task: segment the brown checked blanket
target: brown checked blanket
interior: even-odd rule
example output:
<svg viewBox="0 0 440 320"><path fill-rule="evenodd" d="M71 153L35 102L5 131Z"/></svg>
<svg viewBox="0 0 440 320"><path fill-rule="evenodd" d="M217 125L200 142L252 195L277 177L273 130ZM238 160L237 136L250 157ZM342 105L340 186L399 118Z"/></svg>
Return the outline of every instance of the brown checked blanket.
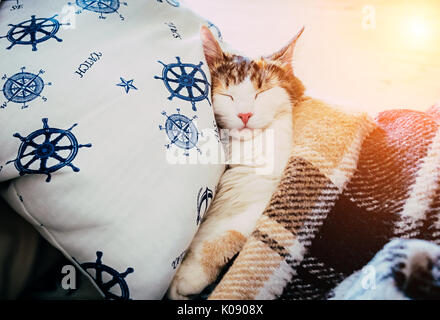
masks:
<svg viewBox="0 0 440 320"><path fill-rule="evenodd" d="M294 142L292 154L279 186L243 249L211 295L210 299L326 299L330 297L333 289L342 281L367 264L382 247L394 238L427 240L440 244L440 134L438 122L440 113L438 106L425 113L408 110L393 110L380 113L374 120L363 114L351 114L312 99L305 99L294 111Z"/></svg>

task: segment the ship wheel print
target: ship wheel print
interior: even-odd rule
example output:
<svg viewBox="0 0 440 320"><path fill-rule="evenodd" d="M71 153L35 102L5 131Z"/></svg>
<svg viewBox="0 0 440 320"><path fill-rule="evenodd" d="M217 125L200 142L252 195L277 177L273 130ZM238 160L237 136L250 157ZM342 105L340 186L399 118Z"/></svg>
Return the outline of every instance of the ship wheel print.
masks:
<svg viewBox="0 0 440 320"><path fill-rule="evenodd" d="M125 272L121 273L110 267L102 263L102 258L103 254L100 250L95 253L97 257L96 262L87 262L80 265L92 278L94 278L96 284L104 294L106 299L117 300L130 300L130 295L128 286L125 280L126 276L131 273L134 272L134 268L128 268ZM111 289L114 292L110 292Z"/></svg>
<svg viewBox="0 0 440 320"><path fill-rule="evenodd" d="M23 8L23 4L22 3L21 5L19 0L3 0L6 2L12 2L16 4L12 4L12 8L11 6L10 11L12 11L16 10L21 9Z"/></svg>
<svg viewBox="0 0 440 320"><path fill-rule="evenodd" d="M170 5L174 7L179 7L180 5L180 3L176 0L166 0L166 2ZM163 0L157 0L158 2L163 3Z"/></svg>
<svg viewBox="0 0 440 320"><path fill-rule="evenodd" d="M27 103L39 97L44 101L47 101L47 98L41 95L45 85L49 86L53 83L45 83L41 77L45 73L44 70L40 70L37 74L34 74L29 72L25 72L25 67L21 67L21 72L17 73L10 77L5 74L1 79L6 80L4 84L2 89L0 89L3 93L7 101L2 103L0 106L0 108L6 108L7 104L11 102L15 103L22 104L22 110L28 107Z"/></svg>
<svg viewBox="0 0 440 320"><path fill-rule="evenodd" d="M207 187L205 189L201 188L199 191L197 199L197 209L198 213L197 218L197 226L200 223L204 215L208 209L209 205L213 198L213 194L212 190Z"/></svg>
<svg viewBox="0 0 440 320"><path fill-rule="evenodd" d="M37 51L37 44L48 40L52 38L58 41L58 42L62 42L62 39L58 38L55 34L59 31L61 24L55 17L58 15L55 15L49 18L38 18L34 15L32 15L30 20L27 20L18 24L9 24L11 28L6 36L1 36L0 39L7 38L12 44L6 49L10 49L17 45L32 45L32 51ZM70 25L68 22L66 25Z"/></svg>
<svg viewBox="0 0 440 320"><path fill-rule="evenodd" d="M118 12L119 9L122 3L118 0L76 0L76 5L82 9L76 11L76 14L79 14L83 12L83 10L99 13L99 19L106 19L105 15L117 13L122 21L126 18ZM122 2L123 6L127 6L127 2ZM69 1L68 5L73 5Z"/></svg>
<svg viewBox="0 0 440 320"><path fill-rule="evenodd" d="M207 22L209 30L210 29L214 29L216 34L217 34L218 39L221 41L223 41L223 39L220 29L213 23L208 20Z"/></svg>
<svg viewBox="0 0 440 320"><path fill-rule="evenodd" d="M84 145L78 144L76 137L70 132L77 124L66 130L49 127L47 118L42 118L43 128L33 132L26 137L22 137L19 133L15 133L13 136L20 139L22 142L19 148L17 158L6 163L14 162L16 168L19 172L20 176L27 174L43 174L47 175L46 182L50 182L52 173L68 165L75 172L81 171L71 163L75 158L80 148L85 147L89 148L93 145L89 144Z"/></svg>
<svg viewBox="0 0 440 320"><path fill-rule="evenodd" d="M180 114L180 109L177 109L177 113L168 116L165 111L161 113L167 118L164 126L160 125L159 129L165 131L170 141L171 142L165 146L169 149L173 145L174 145L184 150L184 155L189 157L189 150L195 147L200 154L202 152L197 146L199 135L201 135L193 122L194 119L197 119L197 115L190 119L184 115Z"/></svg>
<svg viewBox="0 0 440 320"><path fill-rule="evenodd" d="M178 63L172 63L167 65L160 61L159 61L163 66L162 77L156 76L153 78L163 80L166 88L172 94L167 98L171 100L175 97L183 100L190 101L192 105L192 110L197 111L195 103L206 99L211 106L208 96L209 94L209 87L210 85L204 72L201 68L204 62L201 62L197 65L181 62L180 57L176 57Z"/></svg>

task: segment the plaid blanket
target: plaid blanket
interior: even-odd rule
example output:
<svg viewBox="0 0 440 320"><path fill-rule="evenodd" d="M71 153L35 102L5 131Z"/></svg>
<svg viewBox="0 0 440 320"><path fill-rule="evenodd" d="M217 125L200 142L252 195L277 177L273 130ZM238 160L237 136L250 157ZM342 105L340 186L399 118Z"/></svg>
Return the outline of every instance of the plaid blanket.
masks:
<svg viewBox="0 0 440 320"><path fill-rule="evenodd" d="M417 238L440 243L440 154L439 107L434 107L426 113L408 110L394 110L382 112L373 120L365 114L352 114L329 106L319 101L307 98L294 109L294 140L292 154L279 185L253 233L232 265L208 299L327 299L338 284L368 263L381 248L393 238Z"/></svg>

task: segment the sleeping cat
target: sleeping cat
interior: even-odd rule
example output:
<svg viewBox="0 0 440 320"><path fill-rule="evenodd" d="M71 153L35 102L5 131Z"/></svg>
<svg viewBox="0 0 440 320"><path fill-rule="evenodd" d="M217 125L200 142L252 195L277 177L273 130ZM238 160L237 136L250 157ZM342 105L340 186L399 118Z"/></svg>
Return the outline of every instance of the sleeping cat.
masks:
<svg viewBox="0 0 440 320"><path fill-rule="evenodd" d="M303 29L281 50L269 56L252 60L242 56L224 52L208 28L202 26L201 35L205 57L212 76L212 95L213 107L217 123L220 129L228 129L231 138L229 150L241 150L233 146L249 144L254 146L259 135L269 131L273 132L273 153L267 148L244 155L246 162L231 164L220 180L217 193L168 291L168 297L172 299L188 299L195 296L216 279L221 270L232 257L241 250L247 238L253 230L258 219L262 214L278 184L289 157L292 143L292 109L303 98L304 86L294 75L292 61L295 44L301 34ZM257 159L272 159L259 165ZM265 174L255 169L269 169ZM228 157L229 161L233 156L230 151ZM272 166L265 168L269 161Z"/></svg>

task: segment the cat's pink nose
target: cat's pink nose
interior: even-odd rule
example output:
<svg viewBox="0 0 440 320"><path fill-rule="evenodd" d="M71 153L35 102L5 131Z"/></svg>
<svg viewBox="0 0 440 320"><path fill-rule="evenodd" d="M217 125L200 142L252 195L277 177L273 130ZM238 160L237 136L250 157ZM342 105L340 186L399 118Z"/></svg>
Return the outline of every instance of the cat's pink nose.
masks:
<svg viewBox="0 0 440 320"><path fill-rule="evenodd" d="M245 126L246 126L248 121L249 121L249 118L254 114L252 113L240 113L239 112L238 117L241 119Z"/></svg>

